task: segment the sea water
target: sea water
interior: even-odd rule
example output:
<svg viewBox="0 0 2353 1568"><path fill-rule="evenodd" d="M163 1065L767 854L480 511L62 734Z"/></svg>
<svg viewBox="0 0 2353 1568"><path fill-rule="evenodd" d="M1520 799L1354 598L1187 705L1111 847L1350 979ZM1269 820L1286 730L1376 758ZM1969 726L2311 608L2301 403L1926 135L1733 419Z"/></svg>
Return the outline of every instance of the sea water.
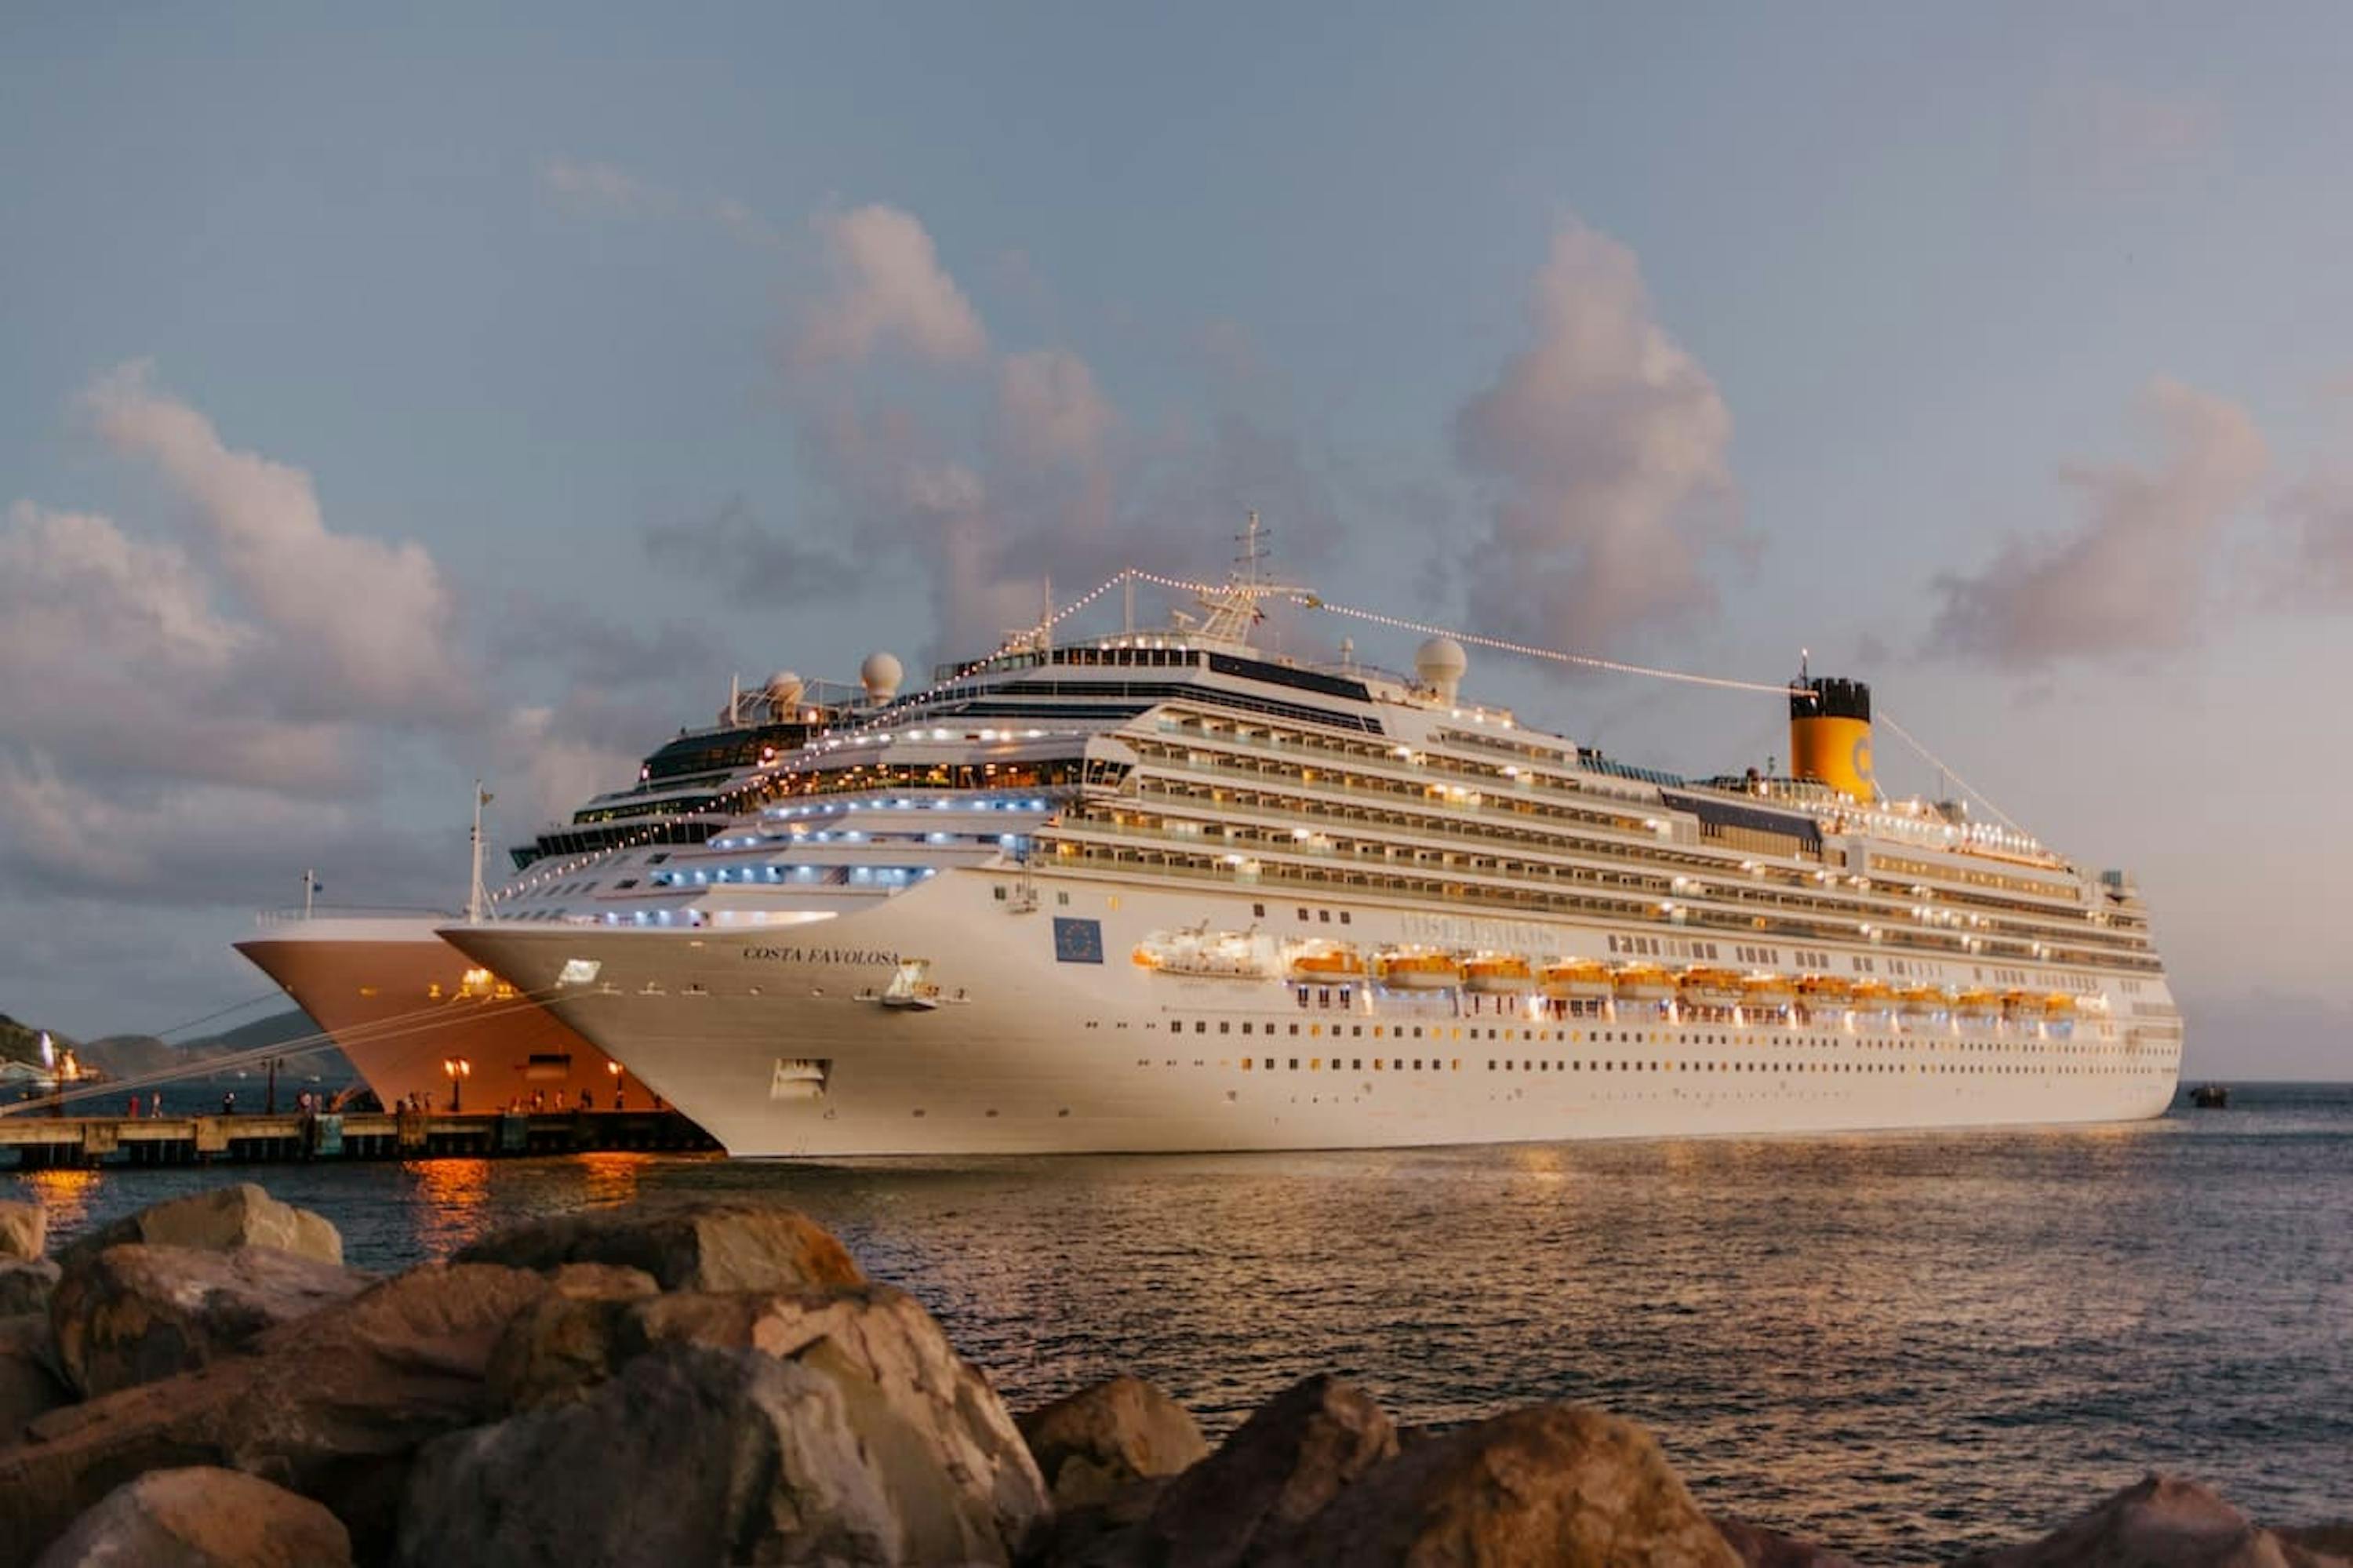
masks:
<svg viewBox="0 0 2353 1568"><path fill-rule="evenodd" d="M43 1198L59 1241L102 1219L199 1186L248 1178L336 1222L355 1266L389 1270L439 1255L516 1219L666 1193L758 1193L786 1198L836 1230L871 1274L916 1294L1018 1410L1119 1371L1160 1383L1220 1434L1291 1381L1324 1370L1361 1382L1404 1424L1456 1424L1534 1400L1591 1403L1649 1425L1706 1508L1801 1533L1873 1560L1925 1559L2026 1539L2153 1468L2204 1480L2266 1523L2353 1515L2353 1086L2244 1086L2228 1108L2106 1128L1746 1139L1656 1140L1381 1152L995 1160L810 1166L665 1156L39 1173L0 1178L0 1194Z"/></svg>

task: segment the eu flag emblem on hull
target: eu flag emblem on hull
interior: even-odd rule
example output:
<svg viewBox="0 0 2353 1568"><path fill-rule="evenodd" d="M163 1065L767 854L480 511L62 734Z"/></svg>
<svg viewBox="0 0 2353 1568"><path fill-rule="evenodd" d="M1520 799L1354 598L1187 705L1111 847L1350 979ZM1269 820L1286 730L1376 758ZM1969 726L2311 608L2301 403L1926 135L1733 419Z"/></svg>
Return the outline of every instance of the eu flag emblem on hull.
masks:
<svg viewBox="0 0 2353 1568"><path fill-rule="evenodd" d="M1057 916L1052 920L1056 959L1060 962L1101 964L1103 960L1101 924L1098 920Z"/></svg>

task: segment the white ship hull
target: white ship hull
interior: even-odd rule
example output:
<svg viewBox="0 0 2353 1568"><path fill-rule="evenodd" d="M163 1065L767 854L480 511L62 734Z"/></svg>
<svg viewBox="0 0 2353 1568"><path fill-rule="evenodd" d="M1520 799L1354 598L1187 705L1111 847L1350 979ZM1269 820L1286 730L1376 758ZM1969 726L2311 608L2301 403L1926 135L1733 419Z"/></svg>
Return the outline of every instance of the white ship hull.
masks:
<svg viewBox="0 0 2353 1568"><path fill-rule="evenodd" d="M447 1106L451 1091L446 1063L461 1059L470 1066L462 1095L467 1108L486 1110L543 1096L551 1103L575 1107L585 1092L599 1108L611 1107L617 1088L640 1109L651 1102L642 1086L614 1073L609 1057L533 1002L467 978L471 963L435 933L435 919L343 917L282 923L260 937L236 944L237 950L271 978L332 1039L381 1103L390 1106L413 1093Z"/></svg>
<svg viewBox="0 0 2353 1568"><path fill-rule="evenodd" d="M1524 951L1532 961L1603 954L1605 931L1564 921L1495 919L1230 889L1199 891L1047 875L1007 896L1009 871L960 869L828 919L763 927L723 913L691 929L494 925L444 929L449 942L532 994L740 1156L795 1157L1351 1148L2121 1121L2158 1116L2174 1097L2179 1036L2132 1028L2115 976L2076 969L2091 1015L2067 1024L1830 1014L1775 1026L1680 1022L1668 1008L1617 1003L1610 1017L1579 1017L1554 999L1171 975L1131 963L1129 950L1149 933L1184 927L1237 930L1302 909L1307 932L1377 946L1422 944ZM881 1004L902 959L926 959L940 1006L907 1010ZM2162 980L2142 980L2142 998L2163 1000Z"/></svg>

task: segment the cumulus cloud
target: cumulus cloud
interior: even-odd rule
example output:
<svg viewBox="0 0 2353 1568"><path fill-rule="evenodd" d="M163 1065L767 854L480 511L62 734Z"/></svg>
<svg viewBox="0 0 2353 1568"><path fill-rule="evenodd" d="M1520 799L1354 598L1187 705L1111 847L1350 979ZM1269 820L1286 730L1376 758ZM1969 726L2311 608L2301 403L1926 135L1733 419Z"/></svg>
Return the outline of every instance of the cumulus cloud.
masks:
<svg viewBox="0 0 2353 1568"><path fill-rule="evenodd" d="M421 546L332 532L326 527L311 478L301 470L226 445L204 414L154 387L150 366L133 363L101 377L84 398L100 431L116 450L151 463L175 493L189 503L226 586L301 661L305 680L329 710L347 704L390 715L438 712L468 700L469 683L451 655L454 603L434 561Z"/></svg>
<svg viewBox="0 0 2353 1568"><path fill-rule="evenodd" d="M1736 498L1725 459L1732 420L1708 372L1655 322L1634 254L1617 241L1579 225L1560 231L1533 286L1528 311L1533 340L1456 417L1453 442L1460 463L1480 482L1492 505L1490 539L1468 588L1472 620L1518 637L1589 650L1615 646L1649 626L1675 621L1714 607L1715 593L1703 568L1709 551L1741 541Z"/></svg>
<svg viewBox="0 0 2353 1568"><path fill-rule="evenodd" d="M847 588L855 574L848 560L764 524L739 495L703 514L656 523L645 529L642 541L648 558L659 567L706 581L720 588L731 602L746 608L780 607L814 602Z"/></svg>
<svg viewBox="0 0 2353 1568"><path fill-rule="evenodd" d="M611 164L552 157L542 162L537 169L541 186L562 205L584 214L609 217L641 217L669 212L677 205L668 192Z"/></svg>
<svg viewBox="0 0 2353 1568"><path fill-rule="evenodd" d="M972 362L987 352L987 337L976 310L940 262L933 238L914 216L877 203L845 213L823 213L813 224L824 246L833 288L826 297L807 302L788 353L796 367L863 362L880 347L894 346L924 360L941 363Z"/></svg>
<svg viewBox="0 0 2353 1568"><path fill-rule="evenodd" d="M2341 471L2320 471L2308 476L2281 495L2273 511L2282 549L2271 567L2263 598L2288 608L2335 609L2353 604L2353 476Z"/></svg>
<svg viewBox="0 0 2353 1568"><path fill-rule="evenodd" d="M997 402L998 427L1008 448L1023 461L1040 465L1083 465L1097 461L1114 418L1113 408L1097 387L1092 368L1076 355L1063 348L1008 355L1002 361Z"/></svg>
<svg viewBox="0 0 2353 1568"><path fill-rule="evenodd" d="M1928 639L1930 648L1993 664L2021 668L2059 661L2158 653L2188 646L2199 633L2214 543L2225 524L2255 500L2270 463L2267 445L2249 416L2237 406L2168 378L2158 378L2141 397L2141 413L2156 433L2158 453L2148 464L2079 465L2062 470L2061 480L2075 497L2082 516L2073 530L2040 539L2011 535L1978 573L1939 577L1935 586L1943 601Z"/></svg>

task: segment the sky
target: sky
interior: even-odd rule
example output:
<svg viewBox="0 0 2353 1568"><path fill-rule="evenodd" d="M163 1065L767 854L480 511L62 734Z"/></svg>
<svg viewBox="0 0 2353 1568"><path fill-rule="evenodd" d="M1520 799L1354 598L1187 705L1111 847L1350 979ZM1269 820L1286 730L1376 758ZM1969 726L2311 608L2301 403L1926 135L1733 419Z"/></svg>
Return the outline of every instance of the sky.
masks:
<svg viewBox="0 0 2353 1568"><path fill-rule="evenodd" d="M359 22L305 6L15 7L0 22L0 1009L78 1035L165 1029L270 990L228 947L315 869L329 905L449 907L464 897L470 779L490 780L494 836L517 842L774 668L844 681L878 647L915 669L976 652L1125 566L1217 577L1250 509L1271 528L1276 569L1336 602L1533 645L1770 683L1810 667L1861 678L1933 763L1882 726L1881 780L1900 794L1968 787L2080 863L2137 874L2189 1020L2193 1074L2353 1078L2337 894L2353 864L2353 740L2331 681L2353 658L2353 204L2342 200L2353 14L2330 5L1460 7L1379 5L1295 6L406 7ZM1466 690L1636 762L1713 773L1787 755L1773 697L1577 670L1476 649ZM1416 638L1301 609L1269 624L1283 648L1408 665Z"/></svg>

